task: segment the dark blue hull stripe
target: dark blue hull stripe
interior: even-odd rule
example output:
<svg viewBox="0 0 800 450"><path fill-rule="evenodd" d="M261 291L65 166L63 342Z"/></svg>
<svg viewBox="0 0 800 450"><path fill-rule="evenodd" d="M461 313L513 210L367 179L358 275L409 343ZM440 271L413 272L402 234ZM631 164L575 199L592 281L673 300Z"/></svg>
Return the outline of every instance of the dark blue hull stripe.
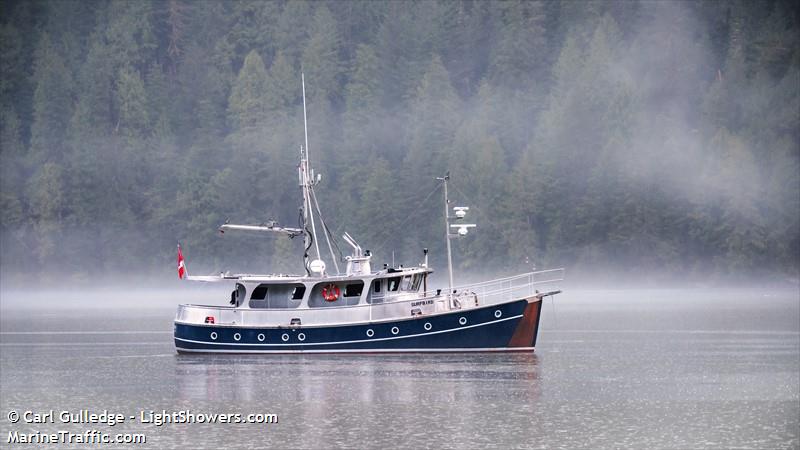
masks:
<svg viewBox="0 0 800 450"><path fill-rule="evenodd" d="M312 342L306 343L302 342L282 343L239 343L217 342L192 340L175 337L175 339L180 341L198 344L227 345L228 346L258 346L263 347L286 346L304 346L335 345L360 343L411 338L453 332L478 327L520 318L523 315L519 315L488 322L444 330L434 331L410 335L365 339L343 341L323 342Z"/></svg>

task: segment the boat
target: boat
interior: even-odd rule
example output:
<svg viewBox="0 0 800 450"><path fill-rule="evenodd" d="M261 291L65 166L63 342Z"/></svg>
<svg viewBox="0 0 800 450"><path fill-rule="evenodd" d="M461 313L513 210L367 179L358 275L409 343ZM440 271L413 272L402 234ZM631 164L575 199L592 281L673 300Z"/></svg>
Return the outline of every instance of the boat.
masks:
<svg viewBox="0 0 800 450"><path fill-rule="evenodd" d="M454 286L451 240L465 237L476 224L463 223L470 207L451 207L448 195L449 173L437 179L444 193L444 236L446 243L448 267L448 288L431 289L427 284L433 271L428 262L428 249L422 249L422 261L415 266L384 266L373 270L371 251L363 249L349 233L342 236L352 249L352 254L337 262L331 243L334 237L324 222L314 191L322 179L310 167L304 76L302 80L305 146L301 146L297 180L302 192L301 223L298 228L284 227L273 221L252 225L221 224L219 231L267 232L295 238L302 236L304 243L303 263L307 273L300 275L273 274L267 275L221 273L208 276L190 276L180 245L178 249L178 274L180 279L204 282L225 282L234 284L229 306L179 304L174 322L174 343L178 353L338 353L445 352L531 352L535 350L544 299L562 292L551 287L564 278L564 268L528 272L478 283ZM323 259L316 225L317 221L330 251L333 269ZM340 270L338 262L344 262L344 271Z"/></svg>

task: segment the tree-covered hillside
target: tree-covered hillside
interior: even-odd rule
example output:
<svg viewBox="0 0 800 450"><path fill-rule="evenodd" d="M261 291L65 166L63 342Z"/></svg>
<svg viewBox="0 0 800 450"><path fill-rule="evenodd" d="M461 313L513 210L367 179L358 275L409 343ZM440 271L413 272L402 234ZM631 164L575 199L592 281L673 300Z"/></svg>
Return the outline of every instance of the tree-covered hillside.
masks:
<svg viewBox="0 0 800 450"><path fill-rule="evenodd" d="M435 177L452 172L452 198L468 207L478 229L456 244L457 263L466 271L497 270L533 264L682 274L776 272L796 277L800 262L800 9L795 1L312 1L1 1L0 35L2 74L0 82L0 215L3 275L65 273L76 278L133 270L172 271L176 241L182 242L194 273L223 269L302 272L300 239L217 236L216 229L224 220L258 223L271 219L294 226L300 202L296 168L303 132L300 72L306 76L311 162L324 177L319 192L322 210L337 236L346 230L382 261L418 262L422 247L430 247L433 263L442 268L443 240L442 204Z"/></svg>

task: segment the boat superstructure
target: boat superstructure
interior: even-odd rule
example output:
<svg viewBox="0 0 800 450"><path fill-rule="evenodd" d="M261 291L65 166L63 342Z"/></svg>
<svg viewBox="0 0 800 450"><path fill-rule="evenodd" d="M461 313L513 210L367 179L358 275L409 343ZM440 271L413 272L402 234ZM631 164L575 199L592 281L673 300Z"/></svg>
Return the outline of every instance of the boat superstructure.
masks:
<svg viewBox="0 0 800 450"><path fill-rule="evenodd" d="M428 249L422 249L423 261L416 266L373 269L370 252L364 249L346 232L342 237L352 248L352 254L338 261L333 249L335 241L322 217L314 190L322 178L311 169L309 154L304 80L303 101L305 146L301 146L298 182L303 194L300 228L283 227L274 222L252 225L222 224L219 231L271 232L293 237L303 236L305 275L282 275L222 274L215 276L189 276L179 245L178 252L179 277L195 281L233 283L229 306L180 305L175 318L174 337L176 349L181 352L280 353L505 351L532 351L536 344L543 298L561 291L543 288L563 279L563 269L535 271L475 284L454 286L451 239L466 236L475 224L463 223L469 207L450 207L447 188L450 174L438 178L444 193L444 223L448 262L448 290L430 288L428 282L433 270L428 266ZM331 255L332 269L325 263L320 249L319 228ZM340 270L339 261L345 263L344 270Z"/></svg>

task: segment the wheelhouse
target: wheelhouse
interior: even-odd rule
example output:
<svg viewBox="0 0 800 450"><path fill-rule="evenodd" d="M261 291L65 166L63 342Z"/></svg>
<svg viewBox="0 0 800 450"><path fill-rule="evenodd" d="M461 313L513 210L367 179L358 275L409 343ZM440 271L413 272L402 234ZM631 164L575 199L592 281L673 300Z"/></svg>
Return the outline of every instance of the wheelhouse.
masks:
<svg viewBox="0 0 800 450"><path fill-rule="evenodd" d="M326 279L284 278L243 279L236 284L231 296L230 304L237 308L262 310L267 309L312 309L388 303L416 298L432 297L432 293L426 291L427 279L432 270L418 267L403 269L388 269L361 277L331 277Z"/></svg>

